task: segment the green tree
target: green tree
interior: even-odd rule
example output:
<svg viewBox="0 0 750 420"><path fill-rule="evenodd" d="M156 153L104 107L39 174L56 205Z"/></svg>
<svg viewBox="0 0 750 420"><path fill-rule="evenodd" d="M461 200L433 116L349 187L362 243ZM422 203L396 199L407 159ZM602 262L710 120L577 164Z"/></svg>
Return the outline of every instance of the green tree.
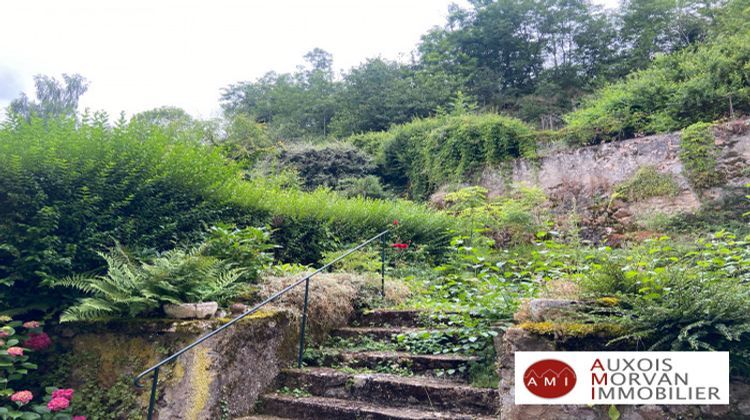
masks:
<svg viewBox="0 0 750 420"><path fill-rule="evenodd" d="M88 90L88 81L79 74L63 74L61 81L53 77L42 75L34 76L36 101L32 100L24 93L10 103L9 111L21 116L28 121L34 116L47 120L56 117L66 117L75 116L78 108L79 98Z"/></svg>

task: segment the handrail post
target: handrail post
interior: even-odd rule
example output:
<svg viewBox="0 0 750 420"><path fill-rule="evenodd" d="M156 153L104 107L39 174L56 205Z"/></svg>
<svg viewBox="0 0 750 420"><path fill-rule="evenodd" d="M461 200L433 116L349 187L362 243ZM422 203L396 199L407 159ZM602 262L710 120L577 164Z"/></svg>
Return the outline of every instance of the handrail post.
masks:
<svg viewBox="0 0 750 420"><path fill-rule="evenodd" d="M300 330L299 350L298 359L298 368L302 368L303 355L304 351L305 335L305 330L307 315L308 304L309 288L310 278L308 277L305 283L305 289L303 309Z"/></svg>
<svg viewBox="0 0 750 420"><path fill-rule="evenodd" d="M386 245L386 240L387 234L384 234L381 238L381 295L384 300L385 296L385 269L386 261L385 263Z"/></svg>
<svg viewBox="0 0 750 420"><path fill-rule="evenodd" d="M147 417L148 420L152 420L153 416L153 412L155 407L155 402L157 389L159 369L158 367L154 370L153 375L152 384L149 402Z"/></svg>

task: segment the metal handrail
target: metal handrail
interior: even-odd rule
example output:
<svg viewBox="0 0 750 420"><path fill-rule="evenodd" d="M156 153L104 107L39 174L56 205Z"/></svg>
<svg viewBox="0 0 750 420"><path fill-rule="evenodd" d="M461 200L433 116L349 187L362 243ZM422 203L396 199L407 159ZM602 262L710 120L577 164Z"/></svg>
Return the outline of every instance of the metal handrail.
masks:
<svg viewBox="0 0 750 420"><path fill-rule="evenodd" d="M298 367L302 367L302 360L304 349L305 327L307 315L309 288L309 282L312 277L324 271L333 265L380 238L381 240L381 295L385 297L385 261L386 239L390 230L386 230L361 243L318 269L269 297L265 300L232 319L224 324L200 337L190 344L142 372L133 379L134 385L138 388L142 387L140 381L147 375L153 371L153 376L147 416L148 420L152 420L156 397L159 369L166 364L174 361L181 355L202 343L247 316L256 312L262 307L274 301L300 284L305 283L305 295L300 330L298 362Z"/></svg>

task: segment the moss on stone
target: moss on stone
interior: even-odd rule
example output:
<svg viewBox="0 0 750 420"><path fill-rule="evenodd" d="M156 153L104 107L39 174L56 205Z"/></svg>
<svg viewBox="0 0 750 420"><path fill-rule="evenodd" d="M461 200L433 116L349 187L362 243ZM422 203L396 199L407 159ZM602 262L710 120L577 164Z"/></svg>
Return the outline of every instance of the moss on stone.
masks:
<svg viewBox="0 0 750 420"><path fill-rule="evenodd" d="M615 297L602 297L597 299L596 298L596 303L602 306L613 307L618 306L620 303L620 299Z"/></svg>
<svg viewBox="0 0 750 420"><path fill-rule="evenodd" d="M190 374L189 384L191 387L189 400L191 404L186 416L189 419L198 419L201 413L207 406L210 394L210 387L213 375L210 374L211 361L208 354L208 349L202 346L198 346L195 350L193 358L193 363Z"/></svg>
<svg viewBox="0 0 750 420"><path fill-rule="evenodd" d="M602 323L594 324L584 323L562 322L559 323L548 321L542 322L523 322L518 327L531 333L541 335L550 335L579 338L593 336L604 336L615 337L621 335L623 331L622 327L612 324Z"/></svg>

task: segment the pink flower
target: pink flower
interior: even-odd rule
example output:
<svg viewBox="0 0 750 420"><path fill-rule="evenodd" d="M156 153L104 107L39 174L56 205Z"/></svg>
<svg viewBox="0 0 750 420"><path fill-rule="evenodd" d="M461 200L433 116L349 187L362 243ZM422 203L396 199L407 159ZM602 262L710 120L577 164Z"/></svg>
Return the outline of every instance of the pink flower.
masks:
<svg viewBox="0 0 750 420"><path fill-rule="evenodd" d="M24 405L28 403L33 399L33 395L30 391L26 390L22 391L19 391L11 395L10 399L14 402L20 403L20 404Z"/></svg>
<svg viewBox="0 0 750 420"><path fill-rule="evenodd" d="M87 420L85 416L74 416L73 415L72 420Z"/></svg>
<svg viewBox="0 0 750 420"><path fill-rule="evenodd" d="M11 347L7 349L7 354L18 357L18 356L22 356L24 355L24 351L23 348L19 347Z"/></svg>
<svg viewBox="0 0 750 420"><path fill-rule="evenodd" d="M23 323L23 327L29 329L39 328L40 327L40 323L37 321L30 321Z"/></svg>
<svg viewBox="0 0 750 420"><path fill-rule="evenodd" d="M69 402L72 398L74 393L74 389L58 389L52 393L52 398L63 398L68 400Z"/></svg>
<svg viewBox="0 0 750 420"><path fill-rule="evenodd" d="M4 340L0 340L0 347L4 346L5 345L5 341Z"/></svg>
<svg viewBox="0 0 750 420"><path fill-rule="evenodd" d="M25 347L29 348L33 350L42 350L50 346L52 342L50 338L46 333L42 332L43 333L30 333L29 338L23 343Z"/></svg>
<svg viewBox="0 0 750 420"><path fill-rule="evenodd" d="M5 338L9 336L10 335L9 332L8 332L4 330L0 330L0 338Z"/></svg>
<svg viewBox="0 0 750 420"><path fill-rule="evenodd" d="M60 397L56 398L52 398L47 405L47 407L50 411L54 412L63 410L69 407L70 403L68 399Z"/></svg>

